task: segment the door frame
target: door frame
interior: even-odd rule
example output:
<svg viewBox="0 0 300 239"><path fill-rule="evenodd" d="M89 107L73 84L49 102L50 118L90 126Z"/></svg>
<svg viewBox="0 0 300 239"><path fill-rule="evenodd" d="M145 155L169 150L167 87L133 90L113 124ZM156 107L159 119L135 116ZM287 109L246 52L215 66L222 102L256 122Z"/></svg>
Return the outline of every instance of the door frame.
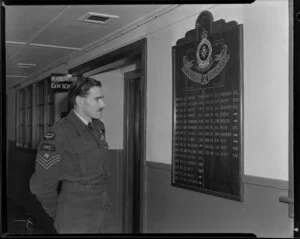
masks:
<svg viewBox="0 0 300 239"><path fill-rule="evenodd" d="M81 76L85 73L94 70L99 69L99 73L111 70L121 68L120 62L124 62L123 66L124 66L133 62L138 62L139 66L140 73L141 95L141 104L140 127L140 134L141 139L140 144L140 155L141 155L139 172L140 184L139 202L140 202L139 208L139 212L140 219L139 224L139 228L138 232L145 232L146 198L145 194L146 186L145 188L146 178L145 172L146 158L146 96L147 74L146 70L147 48L147 40L148 39L144 38L135 42L90 60L68 70L71 75L76 76ZM122 228L128 234L128 227L126 219L128 215L123 215L122 222L123 225ZM123 198L123 212L127 205L128 199L126 195L126 198ZM124 147L126 146L125 143L128 136L124 135ZM124 130L126 128L125 124L127 119L124 117ZM127 174L125 166L123 169L123 173ZM124 162L127 162L126 156L125 154ZM124 115L126 115L125 106L124 111ZM124 106L127 104L124 102Z"/></svg>
<svg viewBox="0 0 300 239"><path fill-rule="evenodd" d="M124 200L123 215L123 232L128 233L132 233L140 232L140 220L142 216L141 211L141 199L143 196L143 187L141 187L141 179L140 177L143 173L144 168L141 163L141 147L140 147L142 127L141 126L144 117L141 113L141 109L142 101L140 96L141 88L141 75L139 69L135 70L129 71L124 74L124 117L124 156L123 181L123 196ZM138 105L133 106L132 99L136 100L139 96ZM138 90L139 94L136 94L136 90ZM137 148L134 146L138 145ZM138 106L138 108L134 107Z"/></svg>

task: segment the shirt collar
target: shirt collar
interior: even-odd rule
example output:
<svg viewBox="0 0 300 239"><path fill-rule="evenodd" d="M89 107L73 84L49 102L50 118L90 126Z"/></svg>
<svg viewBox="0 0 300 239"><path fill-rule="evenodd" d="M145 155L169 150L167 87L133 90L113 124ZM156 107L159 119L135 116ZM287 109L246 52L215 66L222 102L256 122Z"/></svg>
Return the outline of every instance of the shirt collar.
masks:
<svg viewBox="0 0 300 239"><path fill-rule="evenodd" d="M71 110L66 118L67 118L67 120L73 124L75 128L79 135L83 135L86 131L86 128L87 126L84 122L80 117L78 114L76 114L74 110ZM87 121L86 118L85 120Z"/></svg>
<svg viewBox="0 0 300 239"><path fill-rule="evenodd" d="M78 113L74 110L74 112L76 115L77 116L82 120L85 125L88 125L89 121L83 117Z"/></svg>

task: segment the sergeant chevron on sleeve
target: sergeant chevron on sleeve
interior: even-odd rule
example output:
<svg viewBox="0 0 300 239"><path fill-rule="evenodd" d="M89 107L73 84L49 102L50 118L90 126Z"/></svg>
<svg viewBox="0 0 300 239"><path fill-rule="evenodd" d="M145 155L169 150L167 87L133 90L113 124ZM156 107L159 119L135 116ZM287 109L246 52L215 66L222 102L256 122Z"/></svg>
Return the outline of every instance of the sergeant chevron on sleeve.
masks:
<svg viewBox="0 0 300 239"><path fill-rule="evenodd" d="M44 137L38 147L36 159L36 167L35 172L32 177L30 181L30 186L31 190L36 196L41 203L47 213L53 218L55 217L56 206L57 190L58 183L61 178L61 173L60 173L62 157L62 149L64 141L64 132L60 122L57 122L49 131L45 133Z"/></svg>

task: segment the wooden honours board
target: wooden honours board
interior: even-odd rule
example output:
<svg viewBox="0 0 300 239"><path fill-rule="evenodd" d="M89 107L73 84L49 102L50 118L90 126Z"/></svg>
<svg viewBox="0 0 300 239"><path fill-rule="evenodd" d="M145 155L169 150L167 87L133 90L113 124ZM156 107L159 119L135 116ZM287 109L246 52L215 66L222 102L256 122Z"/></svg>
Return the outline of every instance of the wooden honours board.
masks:
<svg viewBox="0 0 300 239"><path fill-rule="evenodd" d="M173 114L172 157L172 185L234 200L243 201L243 118L243 26L234 21L226 22L222 19L214 22L212 14L204 10L197 19L195 29L187 32L184 38L178 40L172 48L173 65Z"/></svg>

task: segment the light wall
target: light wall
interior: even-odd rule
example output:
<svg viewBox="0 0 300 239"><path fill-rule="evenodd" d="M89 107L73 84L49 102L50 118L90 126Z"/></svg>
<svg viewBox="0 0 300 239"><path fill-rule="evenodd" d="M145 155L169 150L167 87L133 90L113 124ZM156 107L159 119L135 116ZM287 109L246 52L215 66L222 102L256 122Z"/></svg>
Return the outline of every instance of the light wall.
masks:
<svg viewBox="0 0 300 239"><path fill-rule="evenodd" d="M289 45L288 30L289 26L288 15L288 0L264 0L256 4L245 6L244 15L245 19L244 30L245 47L244 51L245 57L244 65L245 113L245 173L264 177L288 180L288 110L289 106L288 97L289 76L288 67L289 58L288 53Z"/></svg>
<svg viewBox="0 0 300 239"><path fill-rule="evenodd" d="M90 76L91 77L102 82L102 86L104 97L104 101L105 107L103 113L103 121L105 125L106 131L106 139L109 145L109 149L123 149L123 131L124 119L123 115L124 109L123 111L124 99L124 76L121 70L116 70L108 72Z"/></svg>

